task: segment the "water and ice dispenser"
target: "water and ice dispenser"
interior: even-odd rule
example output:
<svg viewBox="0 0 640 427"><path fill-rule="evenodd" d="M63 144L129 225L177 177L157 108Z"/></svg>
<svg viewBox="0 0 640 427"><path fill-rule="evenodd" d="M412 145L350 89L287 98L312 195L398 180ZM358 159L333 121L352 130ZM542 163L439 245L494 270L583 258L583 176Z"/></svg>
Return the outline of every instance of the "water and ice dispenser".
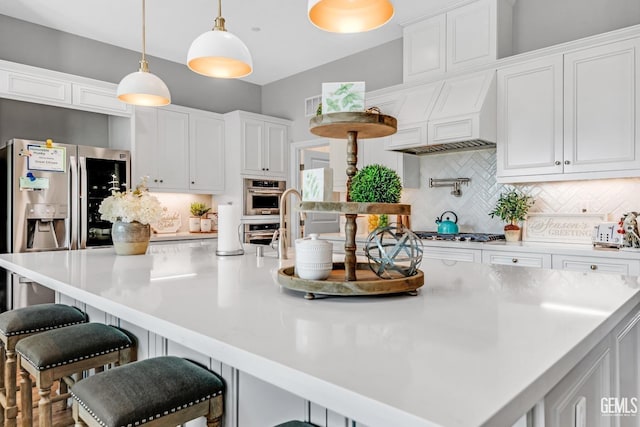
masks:
<svg viewBox="0 0 640 427"><path fill-rule="evenodd" d="M68 205L58 204L36 203L38 204L26 204L26 251L36 251L62 249L69 249L68 237L69 232L68 227L69 222Z"/></svg>

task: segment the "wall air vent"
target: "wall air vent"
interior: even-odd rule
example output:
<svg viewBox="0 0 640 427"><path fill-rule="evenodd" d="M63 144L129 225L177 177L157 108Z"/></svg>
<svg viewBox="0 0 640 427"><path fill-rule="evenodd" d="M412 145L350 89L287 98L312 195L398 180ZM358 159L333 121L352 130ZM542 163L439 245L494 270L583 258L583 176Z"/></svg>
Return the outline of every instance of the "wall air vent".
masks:
<svg viewBox="0 0 640 427"><path fill-rule="evenodd" d="M317 114L317 110L322 101L322 95L318 95L313 97L307 98L305 100L305 117L309 117L314 116Z"/></svg>
<svg viewBox="0 0 640 427"><path fill-rule="evenodd" d="M488 149L496 147L496 144L492 142L479 139L439 144L425 145L416 147L400 149L396 149L392 150L395 151L419 155L444 153L447 152L456 152L470 150L474 150L486 148Z"/></svg>

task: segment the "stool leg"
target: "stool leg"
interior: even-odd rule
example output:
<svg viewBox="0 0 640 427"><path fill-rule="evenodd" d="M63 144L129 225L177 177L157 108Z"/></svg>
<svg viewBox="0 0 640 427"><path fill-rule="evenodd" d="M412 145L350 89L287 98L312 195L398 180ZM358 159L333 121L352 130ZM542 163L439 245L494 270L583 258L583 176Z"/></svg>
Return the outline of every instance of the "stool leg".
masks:
<svg viewBox="0 0 640 427"><path fill-rule="evenodd" d="M72 403L72 414L74 421L74 427L85 427L87 426L81 419L79 415L79 406L78 402L74 399Z"/></svg>
<svg viewBox="0 0 640 427"><path fill-rule="evenodd" d="M20 368L20 379L21 405L20 409L21 415L21 423L22 427L32 427L33 422L32 417L33 406L32 399L32 383L31 378L29 374L26 370Z"/></svg>
<svg viewBox="0 0 640 427"><path fill-rule="evenodd" d="M59 382L59 395L66 394L68 391L68 387L64 379L60 379ZM66 410L68 407L68 403L66 398L65 400L63 400L61 405L62 409L62 410Z"/></svg>
<svg viewBox="0 0 640 427"><path fill-rule="evenodd" d="M221 395L209 400L209 411L206 417L207 421L207 427L222 427L223 403L223 396Z"/></svg>
<svg viewBox="0 0 640 427"><path fill-rule="evenodd" d="M4 408L5 416L5 427L16 427L17 408L16 403L16 379L17 357L14 349L6 349L5 377L6 397L6 407Z"/></svg>
<svg viewBox="0 0 640 427"><path fill-rule="evenodd" d="M38 406L39 408L39 427L52 427L52 409L50 396L52 383L46 384L38 384L40 397Z"/></svg>

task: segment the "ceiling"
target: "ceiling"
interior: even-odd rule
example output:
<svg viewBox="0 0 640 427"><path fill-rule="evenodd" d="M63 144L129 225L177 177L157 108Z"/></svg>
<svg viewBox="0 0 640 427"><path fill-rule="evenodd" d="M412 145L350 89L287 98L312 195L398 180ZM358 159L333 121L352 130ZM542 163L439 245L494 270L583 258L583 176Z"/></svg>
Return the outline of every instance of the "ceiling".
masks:
<svg viewBox="0 0 640 427"><path fill-rule="evenodd" d="M246 43L253 56L254 72L243 80L261 85L275 81L401 37L402 29L401 24L452 6L466 0L393 0L396 14L389 23L379 29L359 34L331 34L318 29L307 20L307 2L303 0L222 0L222 15L226 20L226 28ZM2 14L135 51L141 51L141 1L120 0L11 0L0 2L0 14ZM146 0L147 54L184 64L189 46L198 35L212 28L217 12L217 0Z"/></svg>

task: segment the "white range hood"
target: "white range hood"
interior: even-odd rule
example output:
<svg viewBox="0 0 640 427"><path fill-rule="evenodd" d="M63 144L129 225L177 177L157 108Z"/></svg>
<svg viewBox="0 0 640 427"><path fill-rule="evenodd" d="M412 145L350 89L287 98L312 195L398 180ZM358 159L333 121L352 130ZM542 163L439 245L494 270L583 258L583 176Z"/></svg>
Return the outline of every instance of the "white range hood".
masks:
<svg viewBox="0 0 640 427"><path fill-rule="evenodd" d="M450 79L426 86L440 89L431 91L432 95L418 98L421 105L416 105L414 96L411 108L413 115L409 120L403 119L412 115L407 109L408 103L400 101L398 111L398 133L392 137L388 149L413 154L425 154L495 147L497 122L496 89L496 70L491 70ZM420 86L403 92L406 98L411 92L421 91ZM416 122L415 111L424 114L419 122Z"/></svg>

